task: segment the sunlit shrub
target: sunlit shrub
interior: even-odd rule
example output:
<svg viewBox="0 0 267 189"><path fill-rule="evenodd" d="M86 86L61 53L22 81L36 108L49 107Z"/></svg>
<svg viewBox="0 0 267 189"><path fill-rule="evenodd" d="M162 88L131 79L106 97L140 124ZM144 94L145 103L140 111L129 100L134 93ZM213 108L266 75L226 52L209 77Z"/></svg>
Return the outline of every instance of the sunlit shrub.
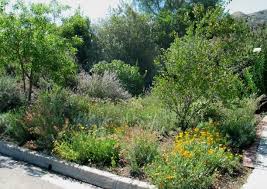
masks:
<svg viewBox="0 0 267 189"><path fill-rule="evenodd" d="M257 107L257 103L255 99L253 98L246 98L233 103L230 107L226 107L219 110L222 116L221 121L221 126L218 127L223 134L227 137L229 138L232 147L239 148L243 148L247 146L253 142L256 138L256 121L255 112Z"/></svg>
<svg viewBox="0 0 267 189"><path fill-rule="evenodd" d="M151 180L155 184L160 188L181 188L186 189L209 188L212 184L214 180L214 177L217 171L232 173L235 168L239 166L239 157L232 154L227 147L219 143L223 140L219 133L211 133L205 130L195 129L184 132L181 132L176 138L174 146L170 152L166 152L160 157L155 160L152 164L147 167L146 172Z"/></svg>
<svg viewBox="0 0 267 189"><path fill-rule="evenodd" d="M122 154L126 159L130 166L132 175L137 175L141 173L141 168L145 165L153 161L158 154L159 156L159 143L156 134L150 131L147 131L142 129L134 128L136 129L132 128L126 130L121 140L122 146Z"/></svg>
<svg viewBox="0 0 267 189"><path fill-rule="evenodd" d="M32 137L32 138L36 140L39 148L52 149L53 141L57 139L57 134L63 130L69 129L67 128L76 121L77 117L81 117L88 112L88 106L84 99L78 97L74 95L69 91L58 89L53 90L53 91L40 94L35 103L28 109L23 118L24 123Z"/></svg>
<svg viewBox="0 0 267 189"><path fill-rule="evenodd" d="M118 77L118 78L122 83L122 84L131 94L136 95L137 95L143 92L144 82L144 78L140 75L138 66L132 66L122 61L118 60L114 60L110 63L104 61L94 65L90 72L92 72L99 75L103 75L106 72L115 73Z"/></svg>
<svg viewBox="0 0 267 189"><path fill-rule="evenodd" d="M10 112L3 114L0 115L0 131L2 135L9 138L20 145L20 144L24 144L29 138L30 140L30 135L27 129L22 120L22 118L24 113L23 111L20 111L16 112Z"/></svg>
<svg viewBox="0 0 267 189"><path fill-rule="evenodd" d="M53 152L62 158L68 160L76 162L83 164L94 164L103 166L106 165L108 166L116 164L118 157L119 152L117 142L113 139L107 136L100 136L96 133L94 131L90 132L80 131L82 132L73 132L64 137L60 140L55 143L55 147Z"/></svg>
<svg viewBox="0 0 267 189"><path fill-rule="evenodd" d="M158 96L171 111L175 112L177 127L180 127L184 130L190 127L194 127L202 119L202 111L206 108L213 102L219 100L228 101L237 97L240 95L240 89L242 85L239 79L227 66L231 61L223 55L222 44L217 40L211 41L201 37L193 36L190 35L183 38L176 39L176 40L166 52L163 58L163 63L162 74L157 77L154 85L153 93Z"/></svg>
<svg viewBox="0 0 267 189"><path fill-rule="evenodd" d="M115 100L122 99L127 99L131 97L131 95L125 90L120 82L117 78L116 74L107 72L103 72L105 73L102 75L93 74L92 76L89 75L81 72L78 87L78 93L83 95L87 95L94 98L107 99Z"/></svg>

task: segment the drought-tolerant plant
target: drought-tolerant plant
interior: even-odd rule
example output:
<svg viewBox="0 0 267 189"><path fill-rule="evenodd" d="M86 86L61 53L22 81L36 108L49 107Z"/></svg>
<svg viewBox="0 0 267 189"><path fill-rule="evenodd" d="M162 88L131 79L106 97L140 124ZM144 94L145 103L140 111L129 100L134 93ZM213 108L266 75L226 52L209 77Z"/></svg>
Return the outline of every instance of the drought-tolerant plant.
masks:
<svg viewBox="0 0 267 189"><path fill-rule="evenodd" d="M96 130L88 132L84 131L72 132L62 137L62 139L56 142L53 152L62 158L68 160L76 162L83 164L94 164L103 166L107 165L108 166L116 164L118 157L119 151L117 142L113 139L106 135L102 136L97 134Z"/></svg>
<svg viewBox="0 0 267 189"><path fill-rule="evenodd" d="M52 149L53 141L57 139L58 133L66 129L79 117L89 111L87 105L82 98L78 98L70 92L65 90L59 89L52 90L54 91L41 93L35 103L27 110L23 119L24 124L27 126L29 132L33 138L37 140L38 146L40 148Z"/></svg>
<svg viewBox="0 0 267 189"><path fill-rule="evenodd" d="M156 78L154 92L166 105L170 110L176 113L177 117L177 126L181 127L184 130L200 120L202 111L211 103L220 99L227 101L237 97L239 94L239 90L241 85L237 76L236 76L228 69L227 65L229 61L223 54L220 42L215 40L211 41L200 37L190 35L180 39L176 39L176 40L165 54L163 61L162 74Z"/></svg>
<svg viewBox="0 0 267 189"><path fill-rule="evenodd" d="M162 134L165 134L173 130L177 130L176 123L176 116L174 112L165 107L165 105L155 96L151 95L147 95L142 98L135 98L128 101L127 106L125 111L127 118L127 123L134 125L135 124L158 132Z"/></svg>
<svg viewBox="0 0 267 189"><path fill-rule="evenodd" d="M142 167L147 164L153 161L159 153L159 145L158 141L157 136L155 133L141 129L135 128L129 128L125 133L125 134L122 139L122 143L123 148L122 152L129 164L131 169L131 172L133 175L140 174L141 170Z"/></svg>
<svg viewBox="0 0 267 189"><path fill-rule="evenodd" d="M120 81L122 82L122 84L131 94L136 95L142 93L144 85L144 79L141 75L137 66L132 66L122 61L118 60L114 60L110 63L104 61L100 62L99 63L94 65L90 72L92 72L99 75L103 75L106 71L111 73L115 73Z"/></svg>
<svg viewBox="0 0 267 189"><path fill-rule="evenodd" d="M15 79L7 76L1 76L0 79L0 113L10 110L19 106L22 105L23 100L19 89L18 88L17 83Z"/></svg>
<svg viewBox="0 0 267 189"><path fill-rule="evenodd" d="M107 99L115 100L122 99L127 99L131 97L131 95L125 90L120 82L117 78L116 74L107 72L105 71L103 75L100 75L94 74L91 76L85 73L81 73L80 76L78 87L78 93L89 96L94 98Z"/></svg>
<svg viewBox="0 0 267 189"><path fill-rule="evenodd" d="M6 137L7 137L16 142L20 145L20 144L24 144L29 138L30 140L30 135L27 129L22 120L22 119L24 112L23 110L16 112L9 112L4 114L0 114L0 132Z"/></svg>
<svg viewBox="0 0 267 189"><path fill-rule="evenodd" d="M235 103L234 103L229 107L222 108L218 111L221 112L221 125L218 127L223 134L229 138L231 146L237 148L243 148L247 146L253 142L255 140L256 136L256 121L255 112L257 107L257 103L255 99L256 98L244 98L246 99L239 100Z"/></svg>
<svg viewBox="0 0 267 189"><path fill-rule="evenodd" d="M223 140L219 133L211 133L205 130L195 129L180 133L176 138L173 150L165 152L162 156L157 158L153 163L146 168L146 172L151 180L155 184L160 188L174 188L193 189L197 188L204 189L211 187L214 180L214 177L217 172L227 173L232 173L239 164L239 158L228 151L227 147L222 145L219 140Z"/></svg>

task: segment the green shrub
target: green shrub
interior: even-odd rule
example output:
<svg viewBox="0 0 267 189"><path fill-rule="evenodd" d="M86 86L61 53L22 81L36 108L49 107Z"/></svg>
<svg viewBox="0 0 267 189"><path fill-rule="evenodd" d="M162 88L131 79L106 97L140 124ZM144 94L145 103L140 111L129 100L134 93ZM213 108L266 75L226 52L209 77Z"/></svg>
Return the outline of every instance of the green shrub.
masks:
<svg viewBox="0 0 267 189"><path fill-rule="evenodd" d="M133 126L137 125L146 129L157 131L163 134L175 129L175 114L167 110L159 100L155 97L147 96L143 98L132 98L127 101L121 101L116 103L108 101L92 101L88 100L86 104L90 104L90 108L89 113L87 117L87 123L83 121L83 125L92 125L94 124L98 126L112 125L126 125Z"/></svg>
<svg viewBox="0 0 267 189"><path fill-rule="evenodd" d="M30 140L30 135L27 129L22 120L22 115L23 117L24 112L20 111L16 112L17 113L10 112L3 114L0 115L0 128L1 132L5 137L9 137L12 141L13 140L19 144L24 144L29 138Z"/></svg>
<svg viewBox="0 0 267 189"><path fill-rule="evenodd" d="M221 43L218 41L210 41L200 37L188 36L181 39L177 39L168 50L165 54L163 61L164 65L162 70L162 74L156 78L155 85L153 93L159 97L170 110L176 113L177 126L181 127L184 130L189 127L198 123L201 119L203 110L211 104L211 103L220 99L227 101L235 98L240 95L240 90L241 84L237 76L234 75L228 68L229 60L223 54Z"/></svg>
<svg viewBox="0 0 267 189"><path fill-rule="evenodd" d="M205 189L211 187L217 172L226 173L231 173L239 167L239 157L235 156L229 152L227 148L220 143L221 137L218 133L211 133L205 130L193 129L179 134L176 138L173 150L165 152L162 156L157 158L151 165L147 166L146 171L147 174L154 184L155 184L160 188L164 188L201 189Z"/></svg>
<svg viewBox="0 0 267 189"><path fill-rule="evenodd" d="M80 98L68 91L59 89L52 90L54 91L41 93L36 101L27 111L23 119L25 125L27 126L28 130L31 134L33 139L37 140L38 146L40 148L52 149L53 141L57 139L58 133L66 129L71 125L76 122L78 117L81 118L85 117L86 112L88 112L88 106L84 99Z"/></svg>
<svg viewBox="0 0 267 189"><path fill-rule="evenodd" d="M232 106L228 108L223 108L220 110L222 117L221 125L222 126L218 127L223 134L229 138L232 147L241 148L241 149L247 146L253 142L256 138L256 122L255 113L257 105L256 100L253 98L246 98L232 104Z"/></svg>
<svg viewBox="0 0 267 189"><path fill-rule="evenodd" d="M103 166L105 165L107 166L116 164L118 159L118 155L119 151L115 140L106 136L100 136L93 132L88 132L83 131L81 132L73 132L67 136L60 140L55 143L54 153L60 157L64 159L76 162L83 164L94 164Z"/></svg>
<svg viewBox="0 0 267 189"><path fill-rule="evenodd" d="M10 77L6 76L1 76L0 79L0 113L3 112L10 110L19 106L22 105L22 97L20 92L17 86L17 84L16 80Z"/></svg>
<svg viewBox="0 0 267 189"><path fill-rule="evenodd" d="M127 89L132 95L137 95L143 92L144 82L144 78L140 75L139 68L136 66L132 66L122 61L118 60L114 60L110 63L104 61L94 65L92 69L90 71L99 75L103 75L105 71L109 72L114 73L118 76L118 78L122 83L126 90Z"/></svg>
<svg viewBox="0 0 267 189"><path fill-rule="evenodd" d="M250 55L251 60L250 61L252 62L251 65L246 67L243 71L244 79L247 89L247 93L248 95L257 93L258 94L264 94L266 91L266 81L265 74L267 70L267 63L266 65L264 54L261 52L260 54Z"/></svg>
<svg viewBox="0 0 267 189"><path fill-rule="evenodd" d="M141 129L135 128L137 129L130 129L126 132L124 138L123 136L123 141L121 141L124 150L123 152L130 166L131 170L132 175L140 174L141 170L142 167L147 164L153 161L158 154L159 156L159 145L157 137L155 133Z"/></svg>
<svg viewBox="0 0 267 189"><path fill-rule="evenodd" d="M78 87L78 93L80 94L89 96L94 98L107 99L115 100L122 99L127 99L131 97L131 96L123 87L117 77L114 73L105 72L103 75L99 75L95 74L91 76L81 72Z"/></svg>
<svg viewBox="0 0 267 189"><path fill-rule="evenodd" d="M162 133L160 134L165 134L173 130L177 129L176 124L176 117L175 113L167 109L164 105L157 97L150 95L142 98L132 99L128 102L127 106L128 112L127 117L128 115L128 122L133 122L131 123L137 124L146 128L147 129L153 130Z"/></svg>

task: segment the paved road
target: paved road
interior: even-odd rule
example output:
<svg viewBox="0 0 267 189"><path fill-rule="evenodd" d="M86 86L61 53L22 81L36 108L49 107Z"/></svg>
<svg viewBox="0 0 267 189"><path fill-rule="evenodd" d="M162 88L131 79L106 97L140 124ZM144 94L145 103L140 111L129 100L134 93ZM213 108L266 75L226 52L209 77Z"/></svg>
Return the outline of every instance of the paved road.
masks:
<svg viewBox="0 0 267 189"><path fill-rule="evenodd" d="M55 174L31 165L22 162L16 161L8 157L6 157L0 154L0 189L101 189L94 186L79 182L75 180L59 175Z"/></svg>
<svg viewBox="0 0 267 189"><path fill-rule="evenodd" d="M263 126L263 130L261 134L261 139L257 152L257 157L256 164L255 168L252 173L249 177L246 184L244 185L242 189L266 189L267 187L267 115L263 120L264 124Z"/></svg>

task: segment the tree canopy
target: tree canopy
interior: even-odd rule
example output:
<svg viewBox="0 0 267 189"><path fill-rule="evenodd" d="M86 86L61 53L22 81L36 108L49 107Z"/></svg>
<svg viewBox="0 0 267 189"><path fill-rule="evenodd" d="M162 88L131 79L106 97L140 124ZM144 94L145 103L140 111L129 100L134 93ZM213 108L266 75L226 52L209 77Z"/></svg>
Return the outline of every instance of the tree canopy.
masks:
<svg viewBox="0 0 267 189"><path fill-rule="evenodd" d="M77 48L76 56L77 60L78 63L81 68L88 71L93 64L97 62L98 58L98 48L96 42L96 37L91 26L91 24L89 18L83 16L81 12L77 11L74 15L64 20L62 25L61 28L62 36L67 39L71 40L76 37L78 37L81 39L81 43L76 43L78 42L74 41L72 43L75 48Z"/></svg>
<svg viewBox="0 0 267 189"><path fill-rule="evenodd" d="M52 22L52 12L48 5L40 4L31 4L31 6L27 6L21 2L16 3L12 12L3 13L0 18L0 24L2 27L0 31L0 52L1 50L0 65L13 65L17 74L20 75L23 83L23 88L26 95L28 95L28 101L31 101L31 96L33 87L38 81L40 77L49 78L60 84L63 84L69 76L75 73L75 65L73 57L76 50L67 40L60 35L57 25ZM27 84L28 83L28 89L26 93Z"/></svg>

